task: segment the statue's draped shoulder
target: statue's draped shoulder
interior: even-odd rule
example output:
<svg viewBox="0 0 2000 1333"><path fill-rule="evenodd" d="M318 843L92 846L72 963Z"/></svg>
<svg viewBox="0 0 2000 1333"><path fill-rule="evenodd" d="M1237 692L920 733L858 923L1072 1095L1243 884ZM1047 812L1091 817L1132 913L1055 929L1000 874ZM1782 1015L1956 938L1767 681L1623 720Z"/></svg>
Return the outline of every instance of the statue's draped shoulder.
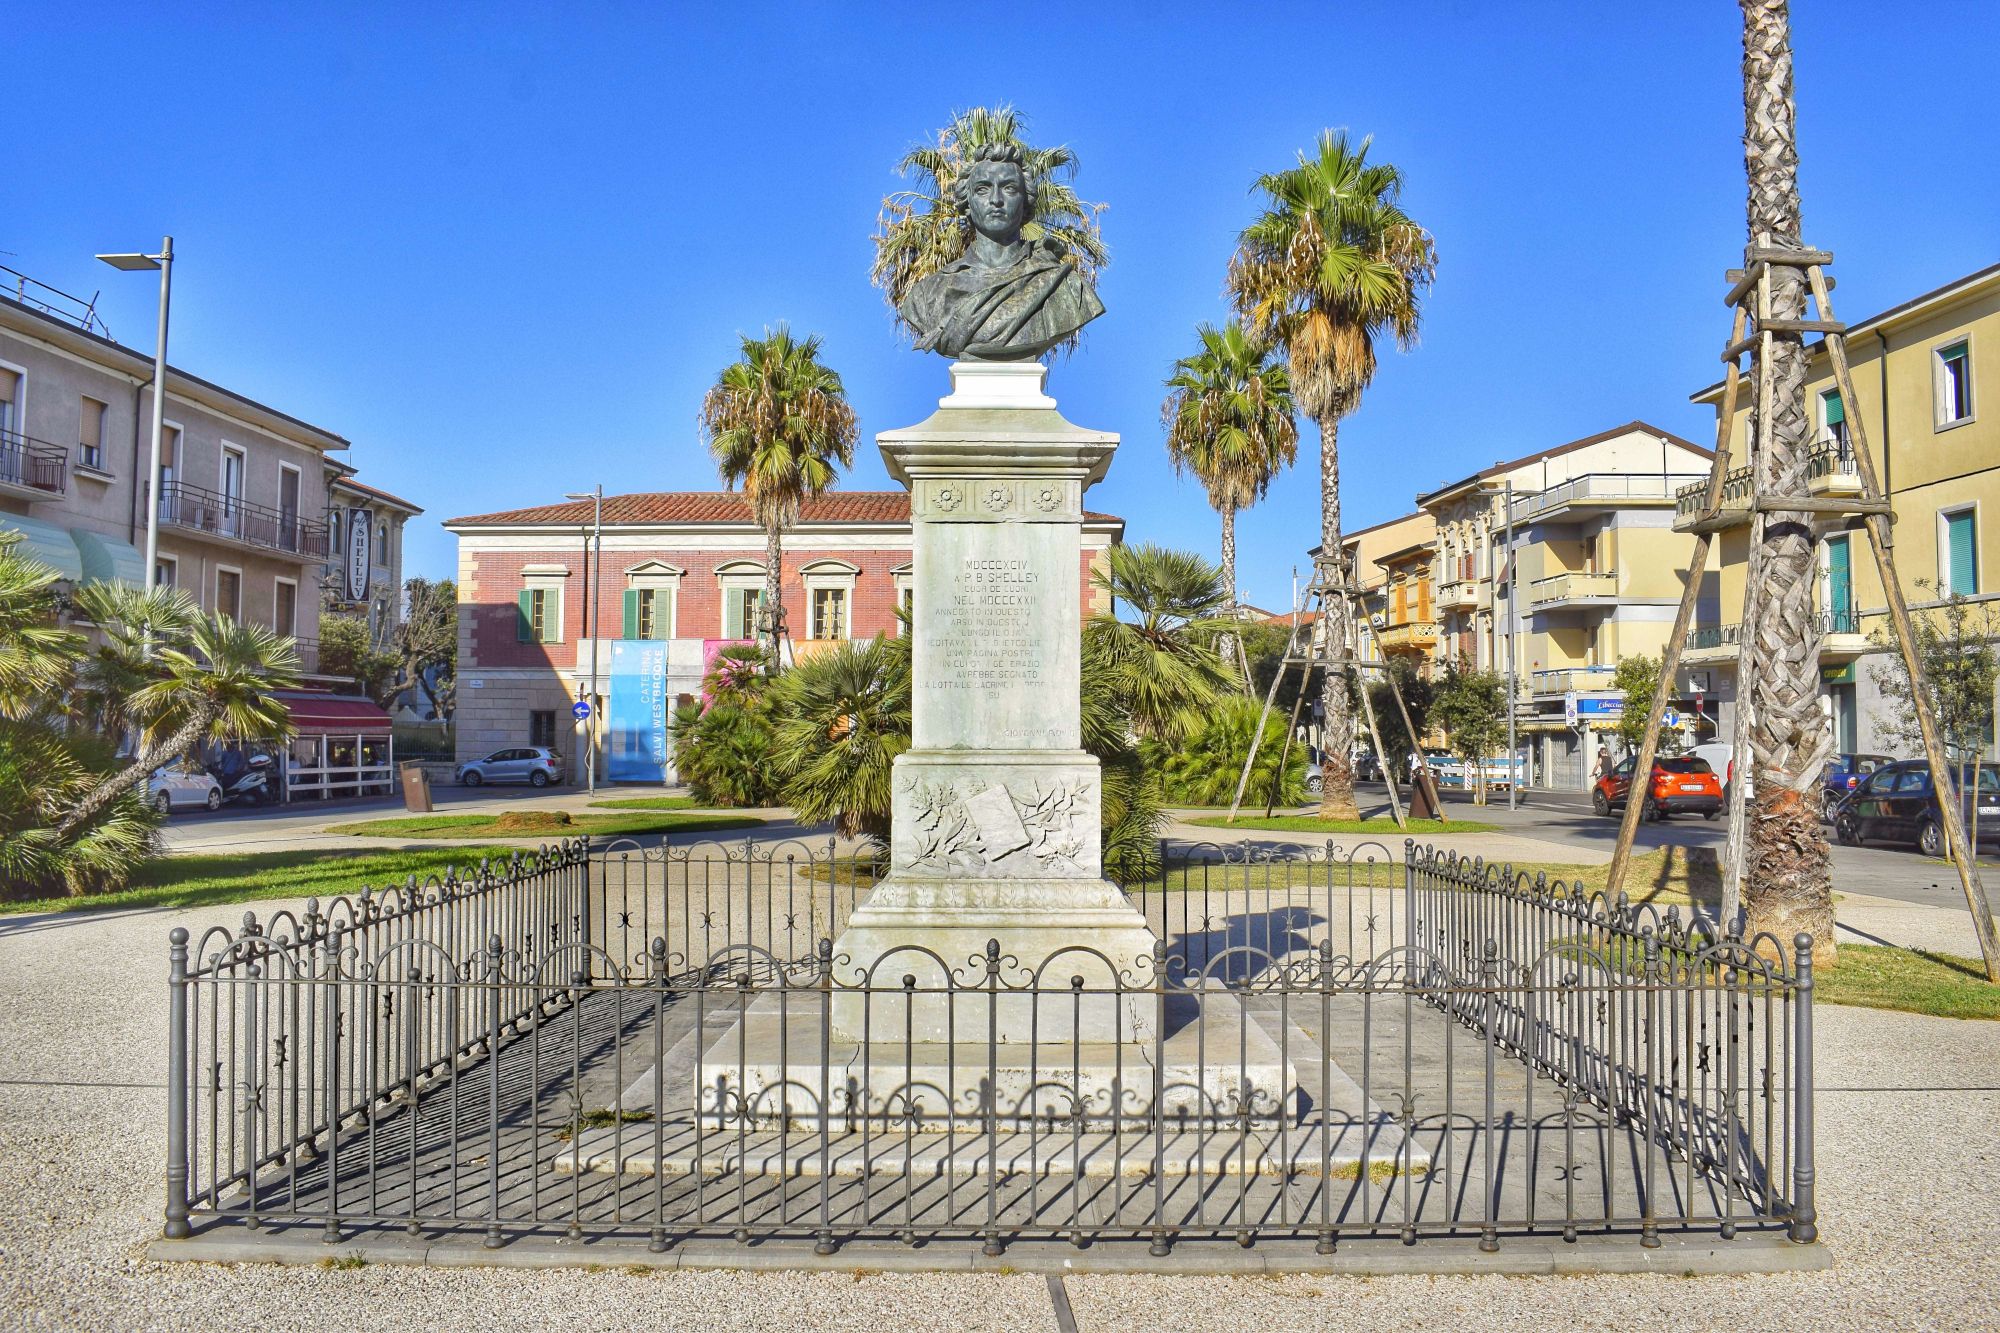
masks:
<svg viewBox="0 0 2000 1333"><path fill-rule="evenodd" d="M1046 238L1023 246L1020 254L1006 266L985 266L966 256L915 283L899 309L916 334L916 347L956 358L969 355L985 359L1022 359L1033 357L1068 338L1104 311L1089 279L1065 258L1060 244Z"/></svg>

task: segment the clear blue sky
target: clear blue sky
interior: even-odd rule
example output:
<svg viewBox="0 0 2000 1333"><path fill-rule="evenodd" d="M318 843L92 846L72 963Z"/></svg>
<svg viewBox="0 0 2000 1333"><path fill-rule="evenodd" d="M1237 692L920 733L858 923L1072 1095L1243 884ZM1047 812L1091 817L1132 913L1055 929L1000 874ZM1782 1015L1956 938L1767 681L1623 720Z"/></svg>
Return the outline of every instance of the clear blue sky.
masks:
<svg viewBox="0 0 2000 1333"><path fill-rule="evenodd" d="M150 349L153 288L88 258L177 236L174 361L352 438L361 475L428 508L410 543L410 572L449 574L454 556L441 517L546 501L566 490L708 488L717 483L694 426L700 394L746 333L780 320L822 335L870 436L845 487L889 486L871 435L921 418L945 387L944 362L900 346L868 273L874 217L898 156L960 106L1011 101L1029 114L1034 137L1076 149L1084 197L1107 202L1106 314L1049 382L1072 421L1122 432L1125 446L1091 505L1127 516L1130 536L1216 550L1216 525L1193 481L1176 481L1161 455L1160 384L1200 321L1222 318L1221 278L1257 172L1285 166L1322 126L1349 126L1407 172L1406 207L1435 234L1441 265L1416 353L1390 356L1341 438L1348 528L1404 513L1417 490L1636 417L1702 440L1712 429L1685 396L1719 374L1722 274L1743 245L1738 13L1734 3L1002 7L998 22L974 21L975 6L574 6L291 6L194 6L18 5L7 21L8 204L0 218L0 260L69 290L104 288L103 311L120 339ZM2000 180L1984 115L2000 13L1994 5L1815 3L1795 15L1807 239L1839 254L1840 312L1854 319L2000 258ZM1244 595L1276 608L1318 527L1311 428L1304 458L1242 526Z"/></svg>

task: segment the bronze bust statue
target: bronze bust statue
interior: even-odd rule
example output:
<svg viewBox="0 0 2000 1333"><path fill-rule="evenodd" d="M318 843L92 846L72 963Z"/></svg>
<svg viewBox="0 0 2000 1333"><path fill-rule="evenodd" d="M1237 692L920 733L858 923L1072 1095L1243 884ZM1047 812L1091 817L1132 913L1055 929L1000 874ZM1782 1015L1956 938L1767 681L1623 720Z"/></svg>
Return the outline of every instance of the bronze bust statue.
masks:
<svg viewBox="0 0 2000 1333"><path fill-rule="evenodd" d="M916 348L956 358L979 360L1022 360L1034 358L1072 335L1104 310L1087 276L1065 260L1060 244L1048 239L1030 241L1021 235L1035 195L1019 148L999 142L974 148L969 165L952 186L954 200L966 214L974 234L963 257L916 282L899 309L917 335Z"/></svg>

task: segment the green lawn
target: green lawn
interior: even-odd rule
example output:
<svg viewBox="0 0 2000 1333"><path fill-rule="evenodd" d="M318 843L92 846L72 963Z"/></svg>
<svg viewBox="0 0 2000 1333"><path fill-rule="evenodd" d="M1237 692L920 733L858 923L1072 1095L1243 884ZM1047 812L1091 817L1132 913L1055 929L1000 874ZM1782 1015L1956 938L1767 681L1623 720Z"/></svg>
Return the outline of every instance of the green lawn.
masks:
<svg viewBox="0 0 2000 1333"><path fill-rule="evenodd" d="M1953 1018L2000 1020L2000 987L1987 982L1983 967L1978 961L1947 954L1890 947L1841 943L1835 967L1814 970L1814 990L1818 1002L1889 1009Z"/></svg>
<svg viewBox="0 0 2000 1333"><path fill-rule="evenodd" d="M592 801L592 809L678 810L691 809L712 809L716 807L703 805L690 796L659 796L650 797Z"/></svg>
<svg viewBox="0 0 2000 1333"><path fill-rule="evenodd" d="M1346 834L1404 835L1393 819L1386 817L1355 820L1327 820L1316 816L1286 815L1267 818L1260 816L1240 817L1232 824L1223 816L1202 817L1184 821L1197 826L1243 830ZM1494 831L1499 826L1472 820L1454 819L1447 822L1432 819L1411 819L1407 831L1407 835L1487 832Z"/></svg>
<svg viewBox="0 0 2000 1333"><path fill-rule="evenodd" d="M496 846L456 846L392 851L336 851L316 850L171 857L155 862L139 875L132 887L116 893L80 898L67 897L0 903L0 915L62 911L97 911L154 908L180 908L284 898L331 897L404 882L412 874L422 879L454 869L475 868L482 857L505 858L518 849Z"/></svg>
<svg viewBox="0 0 2000 1333"><path fill-rule="evenodd" d="M566 812L525 810L495 815L433 815L373 820L329 826L325 832L361 836L411 838L511 837L518 838L559 838L588 834L599 838L651 834L708 832L761 826L765 820L747 815L696 815L641 811L618 814L566 816Z"/></svg>

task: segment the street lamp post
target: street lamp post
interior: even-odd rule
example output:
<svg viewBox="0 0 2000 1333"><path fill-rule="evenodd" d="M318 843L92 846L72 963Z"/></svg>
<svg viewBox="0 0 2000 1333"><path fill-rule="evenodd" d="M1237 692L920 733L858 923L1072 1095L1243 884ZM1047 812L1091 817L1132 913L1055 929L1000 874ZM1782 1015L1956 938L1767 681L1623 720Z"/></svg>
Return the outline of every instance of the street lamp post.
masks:
<svg viewBox="0 0 2000 1333"><path fill-rule="evenodd" d="M583 722L585 732L587 787L590 794L595 795L597 737L599 721L595 713L598 707L599 657L601 650L601 609L599 605L599 583L602 559L602 509L603 489L600 482L591 493L566 493L565 498L571 500L592 500L594 504L592 538L586 582L587 607L585 632L590 644L590 681L588 697L591 713Z"/></svg>
<svg viewBox="0 0 2000 1333"><path fill-rule="evenodd" d="M151 455L146 494L148 507L145 555L144 588L149 594L157 585L159 509L164 497L160 496L171 277L174 238L165 236L159 254L123 253L99 254L98 259L122 271L160 271L160 280L151 420Z"/></svg>

